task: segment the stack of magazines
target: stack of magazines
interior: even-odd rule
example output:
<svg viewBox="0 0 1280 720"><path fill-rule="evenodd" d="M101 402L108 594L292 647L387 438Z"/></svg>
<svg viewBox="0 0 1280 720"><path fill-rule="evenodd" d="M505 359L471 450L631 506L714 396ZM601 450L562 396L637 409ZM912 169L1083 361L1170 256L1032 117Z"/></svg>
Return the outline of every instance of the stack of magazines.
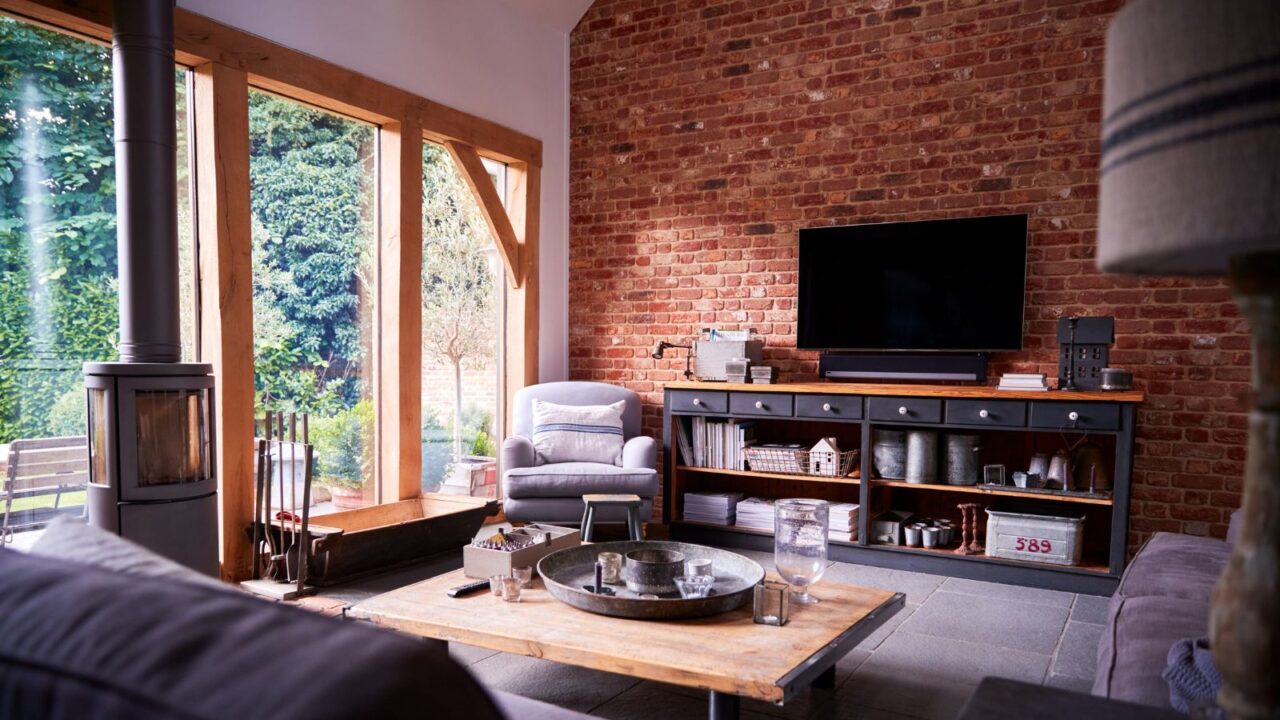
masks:
<svg viewBox="0 0 1280 720"><path fill-rule="evenodd" d="M738 502L736 512L736 527L771 532L775 531L774 512L774 500L769 498L751 497Z"/></svg>
<svg viewBox="0 0 1280 720"><path fill-rule="evenodd" d="M1045 374L1040 373L1003 373L998 388L999 390L1022 391L1048 391L1048 387Z"/></svg>
<svg viewBox="0 0 1280 720"><path fill-rule="evenodd" d="M828 533L829 539L847 542L857 542L859 505L852 503L832 503L829 508L829 526Z"/></svg>
<svg viewBox="0 0 1280 720"><path fill-rule="evenodd" d="M684 494L684 509L683 516L685 520L726 526L735 524L737 506L744 496L740 493L689 492Z"/></svg>

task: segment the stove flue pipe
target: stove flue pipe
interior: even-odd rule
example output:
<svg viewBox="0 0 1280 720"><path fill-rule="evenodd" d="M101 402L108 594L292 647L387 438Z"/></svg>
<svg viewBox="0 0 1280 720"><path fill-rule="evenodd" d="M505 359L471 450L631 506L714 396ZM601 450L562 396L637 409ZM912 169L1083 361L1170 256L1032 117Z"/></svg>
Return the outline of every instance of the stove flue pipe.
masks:
<svg viewBox="0 0 1280 720"><path fill-rule="evenodd" d="M180 361L179 290L176 179L174 0L113 0L113 78L120 304L120 361L166 363Z"/></svg>

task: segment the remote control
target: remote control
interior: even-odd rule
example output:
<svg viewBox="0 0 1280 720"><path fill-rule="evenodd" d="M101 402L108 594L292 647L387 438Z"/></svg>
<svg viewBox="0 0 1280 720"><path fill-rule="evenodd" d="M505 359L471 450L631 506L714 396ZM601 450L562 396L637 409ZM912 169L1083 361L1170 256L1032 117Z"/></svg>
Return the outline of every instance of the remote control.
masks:
<svg viewBox="0 0 1280 720"><path fill-rule="evenodd" d="M448 597L458 598L478 591L488 587L490 582L486 579L482 579L474 582L469 583L452 588L447 591Z"/></svg>

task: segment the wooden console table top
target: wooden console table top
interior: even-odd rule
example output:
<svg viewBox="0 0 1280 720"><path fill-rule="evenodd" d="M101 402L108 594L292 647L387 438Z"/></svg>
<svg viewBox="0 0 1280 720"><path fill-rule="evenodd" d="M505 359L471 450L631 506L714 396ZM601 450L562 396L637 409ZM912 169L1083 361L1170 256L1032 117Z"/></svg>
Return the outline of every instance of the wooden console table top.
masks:
<svg viewBox="0 0 1280 720"><path fill-rule="evenodd" d="M1096 402L1118 402L1139 403L1144 401L1144 393L1137 391L1007 391L988 386L862 383L846 382L776 383L746 384L720 382L677 381L664 384L665 389L680 390L846 395L999 399Z"/></svg>
<svg viewBox="0 0 1280 720"><path fill-rule="evenodd" d="M567 664L780 704L835 662L903 606L904 595L875 589L820 581L812 588L821 603L805 606L792 605L790 622L781 628L753 623L751 602L734 611L709 618L671 621L648 621L613 618L581 611L551 597L538 578L522 592L521 603L507 603L487 591L458 598L446 597L447 589L472 581L459 570L374 597L349 609L348 616L430 639L463 643L498 651L547 659Z"/></svg>

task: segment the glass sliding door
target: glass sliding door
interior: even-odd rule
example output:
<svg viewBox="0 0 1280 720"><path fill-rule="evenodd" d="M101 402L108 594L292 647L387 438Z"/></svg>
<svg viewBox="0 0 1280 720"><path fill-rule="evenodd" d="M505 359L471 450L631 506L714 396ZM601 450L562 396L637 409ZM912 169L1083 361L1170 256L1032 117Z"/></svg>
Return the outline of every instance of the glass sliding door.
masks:
<svg viewBox="0 0 1280 720"><path fill-rule="evenodd" d="M259 418L267 411L309 413L310 439L316 450L313 515L377 502L376 461L375 313L377 253L376 214L376 127L263 92L249 92L254 321L255 409Z"/></svg>

